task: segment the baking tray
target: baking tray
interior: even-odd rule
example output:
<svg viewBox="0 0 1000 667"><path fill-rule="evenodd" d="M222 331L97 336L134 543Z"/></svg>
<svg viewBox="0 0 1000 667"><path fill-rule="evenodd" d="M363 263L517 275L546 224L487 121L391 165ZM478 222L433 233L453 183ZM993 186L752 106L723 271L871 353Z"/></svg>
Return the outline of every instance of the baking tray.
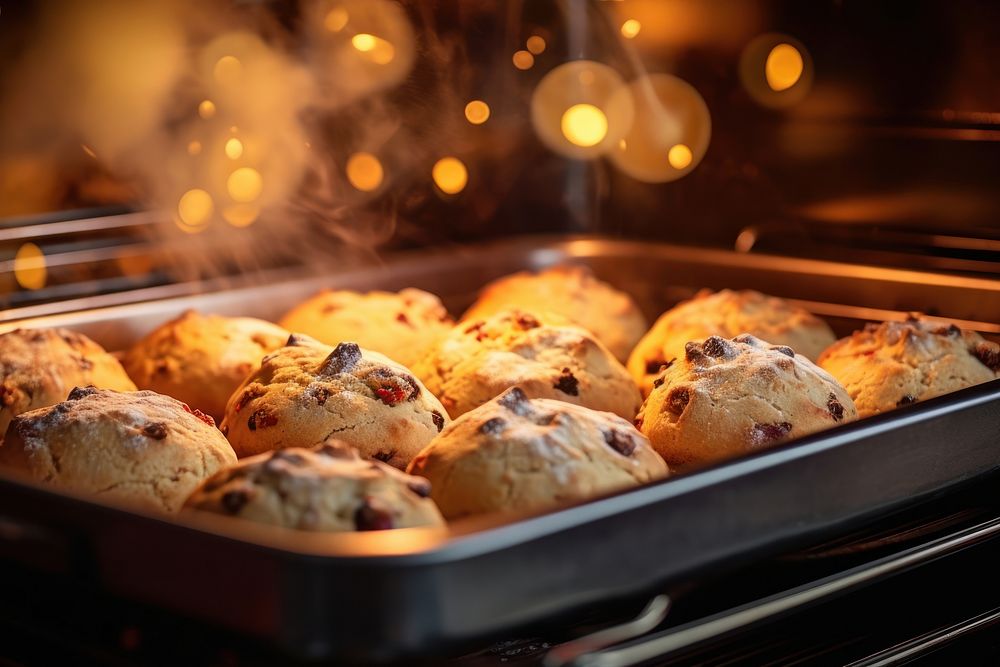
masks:
<svg viewBox="0 0 1000 667"><path fill-rule="evenodd" d="M297 657L384 660L431 653L557 615L739 565L764 556L807 545L981 477L1000 467L1000 380L800 439L789 445L639 488L538 515L473 518L443 528L328 535L300 533L209 515L187 515L171 521L0 475L0 555L38 572L63 575L116 594L265 639ZM460 313L483 283L508 272L568 261L591 265L599 276L634 294L650 317L701 287L747 287L797 300L825 318L843 335L866 320L898 317L914 309L949 318L994 337L999 333L1000 281L598 238L530 237L473 246L401 253L378 264L320 276L288 272L250 279L215 291L211 285L183 285L72 302L75 311L28 317L8 310L0 330L21 326L69 326L116 350L186 308L275 319L291 304L324 286L371 289L415 286L439 293L454 313Z"/></svg>

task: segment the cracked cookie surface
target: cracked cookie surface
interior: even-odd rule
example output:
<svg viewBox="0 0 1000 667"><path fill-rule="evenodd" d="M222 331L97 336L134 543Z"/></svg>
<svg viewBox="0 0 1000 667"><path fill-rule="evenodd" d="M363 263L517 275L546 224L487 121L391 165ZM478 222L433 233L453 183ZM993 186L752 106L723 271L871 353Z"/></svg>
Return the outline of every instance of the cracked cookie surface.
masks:
<svg viewBox="0 0 1000 667"><path fill-rule="evenodd" d="M21 413L55 404L64 400L74 387L91 385L120 391L134 391L136 387L118 361L95 342L80 333L61 328L57 329L19 329L0 335L0 442L13 417Z"/></svg>
<svg viewBox="0 0 1000 667"><path fill-rule="evenodd" d="M240 457L291 447L310 447L333 436L357 448L363 457L379 460L401 469L449 422L448 412L408 369L375 352L363 349L351 342L342 343L334 348L303 335L293 334L285 346L265 357L260 367L249 376L230 398L221 427Z"/></svg>
<svg viewBox="0 0 1000 667"><path fill-rule="evenodd" d="M551 399L530 399L521 389L515 388L458 418L412 461L408 472L430 479L432 496L447 519L489 512L538 510L643 484L667 476L668 468L643 436L628 421L608 412L601 412Z"/></svg>
<svg viewBox="0 0 1000 667"><path fill-rule="evenodd" d="M833 332L824 321L780 298L768 296L752 290L733 290L726 289L716 292L702 290L693 298L681 303L662 314L633 350L626 365L644 395L648 395L661 366L684 356L686 343L699 342L713 335L729 338L746 333L776 345L786 345L814 362L821 352L836 339Z"/></svg>
<svg viewBox="0 0 1000 667"><path fill-rule="evenodd" d="M430 483L425 479L408 475L388 465L360 458L355 449L340 441L332 440L314 448L289 448L247 458L207 479L188 499L186 507L294 529L313 531L360 531L444 525L444 520L430 496Z"/></svg>
<svg viewBox="0 0 1000 667"><path fill-rule="evenodd" d="M177 318L158 327L128 350L124 358L124 368L139 387L174 397L221 420L229 397L266 354L282 346L290 333L275 324L254 318L204 315L190 309Z"/></svg>
<svg viewBox="0 0 1000 667"><path fill-rule="evenodd" d="M1000 345L986 340L976 332L960 330L956 325L926 320L916 315L903 322L870 323L861 330L833 344L820 356L819 364L841 382L852 397L861 416L868 416L892 410L901 406L925 400L1000 377Z"/></svg>
<svg viewBox="0 0 1000 667"><path fill-rule="evenodd" d="M0 465L18 470L37 480L99 497L112 499L143 509L169 513L178 510L190 493L205 479L223 467L237 462L235 453L209 417L172 398L148 391L122 393L89 387L72 389L66 401L20 415L11 423L6 440L0 448Z"/></svg>
<svg viewBox="0 0 1000 667"><path fill-rule="evenodd" d="M665 368L653 382L653 389L636 418L637 426L671 467L684 470L769 447L857 419L857 412L847 391L829 374L787 346L774 345L744 333L731 340L712 335L702 343L688 343L684 355Z"/></svg>
<svg viewBox="0 0 1000 667"><path fill-rule="evenodd" d="M397 293L378 291L363 293L346 290L324 290L292 309L281 319L280 324L291 332L305 334L331 346L345 341L356 342L360 347L380 353L405 366L410 366L423 356L438 339L450 331L453 321L437 296L418 289L406 288Z"/></svg>

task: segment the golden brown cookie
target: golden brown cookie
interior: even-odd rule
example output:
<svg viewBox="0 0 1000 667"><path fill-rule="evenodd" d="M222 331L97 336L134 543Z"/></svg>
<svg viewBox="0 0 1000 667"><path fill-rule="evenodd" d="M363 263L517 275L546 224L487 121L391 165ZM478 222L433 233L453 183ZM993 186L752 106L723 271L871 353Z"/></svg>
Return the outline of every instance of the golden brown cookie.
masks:
<svg viewBox="0 0 1000 667"><path fill-rule="evenodd" d="M856 419L857 412L849 395L829 374L786 346L776 346L744 333L731 340L712 335L702 343L688 342L684 356L667 365L654 382L654 387L635 420L637 426L671 467L683 470L770 447Z"/></svg>
<svg viewBox="0 0 1000 667"><path fill-rule="evenodd" d="M412 461L408 472L430 479L431 495L444 515L450 519L479 513L503 511L532 511L581 500L646 483L667 476L668 469L643 436L627 421L615 415L549 399L529 399L522 390L515 388L458 418Z"/></svg>
<svg viewBox="0 0 1000 667"><path fill-rule="evenodd" d="M362 531L425 526L441 526L445 523L430 496L430 485L427 480L409 475L380 462L361 459L356 450L337 440L312 448L289 448L247 458L208 479L187 501L186 507L283 527L311 531Z"/></svg>
<svg viewBox="0 0 1000 667"><path fill-rule="evenodd" d="M360 347L380 353L401 364L409 367L424 355L437 340L451 329L452 319L436 296L418 289L408 288L395 293L377 291L362 293L345 290L324 290L295 307L281 319L280 324L291 332L302 333L332 346L347 341L357 343Z"/></svg>
<svg viewBox="0 0 1000 667"><path fill-rule="evenodd" d="M221 420L229 397L266 354L284 345L289 333L278 326L260 319L214 315L204 315L189 309L179 317L160 326L138 342L126 353L123 364L126 370L139 387L174 397Z"/></svg>
<svg viewBox="0 0 1000 667"><path fill-rule="evenodd" d="M449 422L448 413L436 398L404 367L375 352L361 349L355 343L341 343L335 349L303 335L293 334L286 345L264 358L261 367L249 376L231 398L221 427L240 457L291 447L308 447L335 437L358 449L362 456L379 460L401 469Z"/></svg>
<svg viewBox="0 0 1000 667"><path fill-rule="evenodd" d="M92 340L80 333L61 329L19 329L0 335L0 438L12 420L17 414L62 402L74 387L90 385L120 391L133 391L137 389L118 361Z"/></svg>
<svg viewBox="0 0 1000 667"><path fill-rule="evenodd" d="M900 406L921 401L1000 377L1000 345L987 341L975 332L961 330L957 326L924 320L914 314L908 321L865 325L864 329L834 343L820 356L819 365L840 381L854 400L860 416L864 417L888 411Z"/></svg>
<svg viewBox="0 0 1000 667"><path fill-rule="evenodd" d="M708 290L701 291L693 298L678 305L664 313L636 346L628 361L627 367L644 395L648 395L661 366L675 359L683 358L686 344L691 341L699 342L713 335L729 338L746 333L762 339L774 345L785 345L811 360L816 360L819 354L836 339L833 332L824 321L782 299L765 295L751 290L734 291L726 289L714 293Z"/></svg>
<svg viewBox="0 0 1000 667"><path fill-rule="evenodd" d="M456 417L481 405L511 387L520 387L529 397L557 399L595 409L612 412L628 419L634 416L641 402L640 396L627 371L591 333L575 325L555 324L547 314L540 316L517 310L499 312L483 320L466 321L459 325L413 368L430 390L439 397L452 416Z"/></svg>
<svg viewBox="0 0 1000 667"><path fill-rule="evenodd" d="M36 480L152 511L175 512L198 485L218 470L237 461L235 453L209 417L172 398L148 391L122 393L90 387L73 389L65 402L18 415L10 425L5 442L0 448L0 465L26 474Z"/></svg>
<svg viewBox="0 0 1000 667"><path fill-rule="evenodd" d="M505 310L518 309L536 313L553 312L589 331L601 341L619 361L624 362L632 349L646 330L646 321L637 305L629 295L596 278L588 267L563 265L550 268L537 273L522 272L504 277L484 287L477 300L462 317L463 322L481 320Z"/></svg>

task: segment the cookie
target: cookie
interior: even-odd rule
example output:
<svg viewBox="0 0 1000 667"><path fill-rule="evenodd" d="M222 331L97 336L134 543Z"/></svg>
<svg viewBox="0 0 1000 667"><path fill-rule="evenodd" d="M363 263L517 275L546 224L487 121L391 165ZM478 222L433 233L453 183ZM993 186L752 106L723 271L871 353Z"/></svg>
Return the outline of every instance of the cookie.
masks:
<svg viewBox="0 0 1000 667"><path fill-rule="evenodd" d="M448 413L438 400L404 367L379 354L347 341L332 348L301 334L293 334L285 346L265 357L259 369L252 373L231 397L221 427L240 457L291 447L308 447L335 437L358 449L363 457L378 460L401 469L449 422Z"/></svg>
<svg viewBox="0 0 1000 667"><path fill-rule="evenodd" d="M291 332L303 333L331 346L347 341L358 343L360 347L380 353L405 366L409 367L422 357L438 339L451 329L453 322L447 311L436 296L418 289L408 288L395 293L377 291L362 293L345 290L324 290L295 307L280 320L280 324Z"/></svg>
<svg viewBox="0 0 1000 667"><path fill-rule="evenodd" d="M133 391L137 388L116 359L88 337L77 332L61 329L19 329L0 335L0 438L5 432L13 417L21 413L62 402L74 387L90 385L120 391Z"/></svg>
<svg viewBox="0 0 1000 667"><path fill-rule="evenodd" d="M20 415L10 424L5 442L0 448L0 465L23 472L36 480L106 499L110 499L149 511L175 512L201 482L222 468L236 462L235 454L210 417L172 398L148 391L122 393L89 387L72 389L66 401Z"/></svg>
<svg viewBox="0 0 1000 667"><path fill-rule="evenodd" d="M235 390L266 354L284 345L289 333L277 325L253 318L204 315L190 309L177 318L158 327L128 350L123 361L125 369L139 387L174 397L221 420L228 400Z"/></svg>
<svg viewBox="0 0 1000 667"><path fill-rule="evenodd" d="M793 306L785 300L750 290L735 291L726 289L714 293L705 289L689 300L681 303L664 313L636 346L628 361L627 367L645 396L651 391L653 381L664 364L684 357L686 344L692 341L699 342L713 335L729 338L746 333L762 339L774 345L785 345L811 360L816 360L820 353L836 339L833 332L825 322L805 310Z"/></svg>
<svg viewBox="0 0 1000 667"><path fill-rule="evenodd" d="M439 397L452 416L456 417L481 405L511 387L518 386L531 398L551 398L617 414L630 420L641 404L641 398L627 371L592 334L574 325L557 324L546 315L538 316L519 310L499 312L483 320L466 321L458 326L426 357L413 368L433 394Z"/></svg>
<svg viewBox="0 0 1000 667"><path fill-rule="evenodd" d="M684 470L769 447L857 419L857 412L848 392L829 374L786 346L773 345L745 333L730 340L711 335L703 343L689 342L683 356L667 365L653 383L654 387L636 419L636 425L672 469Z"/></svg>
<svg viewBox="0 0 1000 667"><path fill-rule="evenodd" d="M870 416L1000 377L1000 345L987 341L975 332L961 330L957 326L928 321L914 315L905 322L870 323L861 330L833 344L820 356L819 364L844 386L854 401L860 416Z"/></svg>
<svg viewBox="0 0 1000 667"><path fill-rule="evenodd" d="M482 320L501 311L512 309L522 309L529 312L553 312L591 332L623 363L628 357L629 353L645 332L647 323L639 308L629 295L596 278L587 266L555 266L538 273L522 272L504 277L484 287L477 300L462 317L463 322Z"/></svg>
<svg viewBox="0 0 1000 667"><path fill-rule="evenodd" d="M187 501L186 507L283 527L311 531L363 531L424 526L442 526L444 522L430 495L430 485L427 480L409 475L379 462L362 460L354 449L338 441L333 440L314 448L289 448L247 458L208 479Z"/></svg>
<svg viewBox="0 0 1000 667"><path fill-rule="evenodd" d="M431 495L446 518L453 519L475 514L503 511L535 511L640 485L667 476L668 468L643 436L627 421L615 415L549 399L530 399L520 388L512 388L498 397L458 418L415 458L408 469L410 473L425 477L431 482Z"/></svg>

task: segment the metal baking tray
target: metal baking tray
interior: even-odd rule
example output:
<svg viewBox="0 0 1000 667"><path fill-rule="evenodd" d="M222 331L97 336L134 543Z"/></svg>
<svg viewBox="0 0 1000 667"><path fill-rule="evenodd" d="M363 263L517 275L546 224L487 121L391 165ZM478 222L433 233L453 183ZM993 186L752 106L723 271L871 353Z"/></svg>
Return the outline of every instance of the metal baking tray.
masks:
<svg viewBox="0 0 1000 667"><path fill-rule="evenodd" d="M264 639L297 657L385 660L440 651L533 622L732 567L780 551L802 547L938 494L1000 468L1000 381L993 381L687 475L534 516L469 518L443 529L414 529L356 534L305 534L209 515L187 515L172 521L0 476L0 555L34 571L67 576L109 592ZM7 312L0 328L66 326L82 331L115 350L187 308L276 319L287 307L325 285L360 289L418 287L437 293L457 315L486 281L513 271L568 261L590 265L599 276L635 295L651 320L663 309L703 287L753 288L796 300L827 319L841 335L871 319L896 318L913 309L948 318L995 338L1000 332L1000 281L638 242L592 238L527 237L470 246L399 253L376 264L323 275L273 274L224 287L186 284ZM48 312L71 306L75 312Z"/></svg>

